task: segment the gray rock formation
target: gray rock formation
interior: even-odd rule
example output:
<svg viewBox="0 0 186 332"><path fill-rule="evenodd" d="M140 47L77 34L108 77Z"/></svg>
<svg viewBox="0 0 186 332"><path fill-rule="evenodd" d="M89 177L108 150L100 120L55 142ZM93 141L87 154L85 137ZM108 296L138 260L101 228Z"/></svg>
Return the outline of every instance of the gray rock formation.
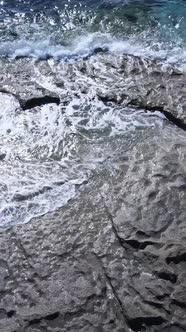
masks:
<svg viewBox="0 0 186 332"><path fill-rule="evenodd" d="M77 134L77 155L89 161L88 156L91 148L92 160L106 151L107 155L99 168L93 169L89 181L77 190L77 195L62 208L33 220L29 224L13 227L0 233L0 332L129 332L133 331L156 332L186 332L186 317L185 313L186 301L186 227L185 223L186 211L186 132L165 120L164 127L143 126L122 136L110 137L100 140ZM17 60L17 67L5 63L1 78L1 91L12 94L18 99L22 108L34 98L36 107L36 86L40 86L38 98L57 96L61 101L61 107L71 99L73 94L77 97L84 93L93 98L98 95L106 104L110 100L114 102L161 110L168 113L185 125L184 100L184 87L185 75L168 65L165 69L159 63L130 57L119 57L114 60L110 55L95 55L99 57L100 68L96 67L95 58L69 63L40 62L32 64L26 60ZM21 75L25 71L29 72L28 77ZM10 72L19 69L19 75ZM21 89L25 85L25 97Z"/></svg>
<svg viewBox="0 0 186 332"><path fill-rule="evenodd" d="M115 56L97 52L99 53L87 58L74 61L56 63L52 60L42 62L38 61L32 62L27 59L20 59L15 62L10 61L1 63L2 71L0 79L0 91L10 93L15 95L19 101L22 108L27 109L47 103L55 103L59 104L60 100L66 103L74 95L78 96L91 92L91 97L97 96L106 103L110 101L121 104L151 110L151 111L158 110L162 112L172 121L174 121L185 129L186 123L186 92L185 87L186 77L184 72L174 66L165 63L161 61L131 56Z"/></svg>
<svg viewBox="0 0 186 332"><path fill-rule="evenodd" d="M25 59L20 61L18 61L18 65L11 61L7 61L1 60L1 67L3 69L0 75L0 92L7 93L12 95L16 97L19 102L21 107L23 110L28 109L34 108L36 106L40 106L44 104L53 103L60 104L60 99L55 93L48 90L39 85L36 80L36 75L33 64Z"/></svg>
<svg viewBox="0 0 186 332"><path fill-rule="evenodd" d="M167 124L167 138L162 129L154 130L150 128L142 129L137 142L124 147L124 142L118 138L110 141L110 149L114 151L112 163L113 167L109 168L109 160L93 173L91 181L65 207L34 220L28 224L14 227L0 234L0 332L49 332L84 331L95 332L99 331L114 332L144 331L148 332L163 331L182 332L186 330L185 299L186 253L185 241L186 235L185 218L186 214L185 167L186 154L185 141L186 135L182 130ZM85 139L79 147L85 154L90 147ZM104 150L104 144L94 141L100 148Z"/></svg>

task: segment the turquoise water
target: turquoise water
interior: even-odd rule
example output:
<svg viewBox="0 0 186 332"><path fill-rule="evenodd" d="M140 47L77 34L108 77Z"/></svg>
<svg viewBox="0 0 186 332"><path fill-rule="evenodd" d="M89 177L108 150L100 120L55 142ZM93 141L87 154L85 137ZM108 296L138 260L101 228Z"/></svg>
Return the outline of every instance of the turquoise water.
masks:
<svg viewBox="0 0 186 332"><path fill-rule="evenodd" d="M22 56L29 56L39 58L53 57L59 59L85 55L92 52L97 47L108 47L112 52L135 53L144 54L149 56L167 58L172 62L177 62L185 65L186 36L186 2L181 0L179 1L122 1L82 1L81 3L76 1L41 1L31 0L19 1L1 0L0 5L0 55L13 57Z"/></svg>

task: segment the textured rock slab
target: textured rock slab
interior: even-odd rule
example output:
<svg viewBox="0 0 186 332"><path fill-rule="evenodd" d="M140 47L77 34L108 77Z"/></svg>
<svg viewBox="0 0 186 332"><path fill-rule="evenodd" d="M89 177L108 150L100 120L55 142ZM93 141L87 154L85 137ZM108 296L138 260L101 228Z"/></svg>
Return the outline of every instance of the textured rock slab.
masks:
<svg viewBox="0 0 186 332"><path fill-rule="evenodd" d="M51 103L55 103L60 104L60 99L55 93L44 88L39 84L37 82L36 77L37 75L34 68L34 63L25 59L21 59L23 60L18 60L16 64L10 61L1 60L1 66L2 70L0 76L0 92L11 94L16 97L19 102L22 109L28 109L45 104Z"/></svg>
<svg viewBox="0 0 186 332"><path fill-rule="evenodd" d="M122 136L96 138L91 140L91 159L90 155L90 139L83 135L77 135L76 154L88 162L105 154L99 168L93 169L89 182L75 199L71 200L64 208L34 220L30 224L14 227L0 234L0 332L63 332L70 331L87 332L108 331L125 332L134 331L157 332L181 332L186 330L185 300L186 249L185 245L186 233L185 221L186 213L186 133L165 122L165 128L159 127L138 129L134 135L129 132ZM113 57L109 55L98 54L89 59L57 64L52 61L33 63L21 58L17 63L5 62L1 78L1 108L10 104L14 113L20 105L23 109L38 106L43 102L52 102L53 98L61 98L61 104L68 103L72 98L87 95L90 101L97 97L106 103L109 101L165 111L185 124L184 93L185 74L181 73L171 66L164 66L160 63L132 57Z"/></svg>
<svg viewBox="0 0 186 332"><path fill-rule="evenodd" d="M122 331L125 324L120 307L105 276L103 268L92 249L94 242L103 239L103 233L108 234L110 242L117 250L122 250L115 245L115 239L110 230L110 222L105 215L104 207L99 196L93 202L83 197L83 201L74 202L66 209L44 217L43 222L37 221L22 228L14 229L1 237L1 244L4 254L1 261L4 272L4 290L1 299L1 308L6 308L4 318L0 320L1 331L39 331L43 329L47 331L87 331L96 331L100 328L104 331ZM81 212L79 203L85 206ZM90 215L92 210L96 210L94 216ZM8 312L13 312L12 317L8 317ZM11 246L7 243L11 240ZM81 220L83 214L85 219Z"/></svg>
<svg viewBox="0 0 186 332"><path fill-rule="evenodd" d="M186 114L185 110L186 104L186 92L185 88L186 76L184 72L174 66L170 65L158 60L147 59L142 57L128 56L114 56L107 54L98 54L86 59L81 59L65 63L63 62L60 63L38 64L38 68L42 75L51 75L51 68L53 77L50 81L57 82L57 87L61 81L64 89L70 89L72 94L80 96L83 94L88 94L89 98L93 98L97 96L106 103L109 101L125 105L130 105L151 110L159 110L165 114L172 121L177 120L177 124L182 125L185 129L186 119Z"/></svg>
<svg viewBox="0 0 186 332"><path fill-rule="evenodd" d="M186 330L185 299L185 255L186 251L185 242L186 235L185 222L186 211L185 172L186 153L185 148L185 133L168 124L165 132L161 129L142 129L137 139L126 147L123 137L110 139L109 146L115 153L99 169L93 172L92 179L76 198L70 201L64 208L34 220L29 224L15 227L0 234L0 330L4 332L28 332L105 331L127 332L132 331L176 331L180 332ZM89 141L83 138L76 153L88 154L90 149ZM92 151L96 151L96 143L104 151L105 142L95 140L92 144Z"/></svg>
<svg viewBox="0 0 186 332"><path fill-rule="evenodd" d="M0 90L12 94L17 97L23 109L32 108L47 103L55 103L59 104L60 102L67 103L75 96L76 97L87 94L89 99L97 97L106 103L110 101L126 105L130 105L151 110L159 110L165 114L170 120L181 126L185 129L186 123L186 74L174 66L169 65L162 61L154 60L132 56L114 56L107 54L97 54L85 59L72 60L68 62L56 62L52 60L44 61L30 61L30 59L19 59L15 61L7 60L1 60L2 71L0 77Z"/></svg>

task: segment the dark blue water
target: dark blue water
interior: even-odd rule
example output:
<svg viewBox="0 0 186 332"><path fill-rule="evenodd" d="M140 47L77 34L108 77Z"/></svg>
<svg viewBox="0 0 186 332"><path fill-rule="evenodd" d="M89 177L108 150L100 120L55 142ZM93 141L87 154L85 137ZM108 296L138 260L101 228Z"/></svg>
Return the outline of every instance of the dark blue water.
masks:
<svg viewBox="0 0 186 332"><path fill-rule="evenodd" d="M186 46L186 2L182 0L173 1L169 0L135 0L137 1L117 0L83 0L79 2L76 0L65 1L55 0L22 0L18 1L6 0L0 0L0 56L8 56L13 57L22 56L26 56L46 58L49 56L59 59L71 56L84 55L90 52L96 47L105 46L112 51L120 52L142 53L151 56L166 58L173 62L177 62L184 63ZM119 44L122 48L119 50Z"/></svg>

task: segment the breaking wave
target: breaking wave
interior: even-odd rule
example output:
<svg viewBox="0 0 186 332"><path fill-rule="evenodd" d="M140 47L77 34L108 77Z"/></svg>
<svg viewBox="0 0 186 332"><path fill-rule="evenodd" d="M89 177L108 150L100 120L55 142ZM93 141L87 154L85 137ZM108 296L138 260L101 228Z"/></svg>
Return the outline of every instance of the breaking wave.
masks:
<svg viewBox="0 0 186 332"><path fill-rule="evenodd" d="M112 54L120 55L124 54L129 55L140 56L158 59L165 61L169 63L176 64L181 67L186 68L186 51L182 47L176 46L172 48L163 48L161 44L157 44L147 45L147 43L137 42L135 38L121 40L114 38L109 34L97 33L88 33L78 37L77 37L68 45L53 44L50 39L32 41L22 40L9 42L11 41L4 42L0 44L0 57L8 57L14 59L22 57L29 57L42 60L46 60L52 58L57 61L62 60L67 61L71 59L76 59L80 57L87 57L99 52L108 52Z"/></svg>
<svg viewBox="0 0 186 332"><path fill-rule="evenodd" d="M63 2L58 1L52 2L45 2L44 10L42 2L37 1L37 5L32 1L24 1L14 8L7 2L1 2L0 9L0 57L8 57L12 58L23 57L31 57L44 60L50 58L57 60L66 60L79 57L86 57L98 51L108 51L115 54L130 54L162 59L172 63L179 63L180 66L185 66L186 60L186 19L186 6L184 2L180 1L181 3L169 1L141 1L137 2L130 1L98 2L94 1L91 6L88 0L81 3L71 1Z"/></svg>

